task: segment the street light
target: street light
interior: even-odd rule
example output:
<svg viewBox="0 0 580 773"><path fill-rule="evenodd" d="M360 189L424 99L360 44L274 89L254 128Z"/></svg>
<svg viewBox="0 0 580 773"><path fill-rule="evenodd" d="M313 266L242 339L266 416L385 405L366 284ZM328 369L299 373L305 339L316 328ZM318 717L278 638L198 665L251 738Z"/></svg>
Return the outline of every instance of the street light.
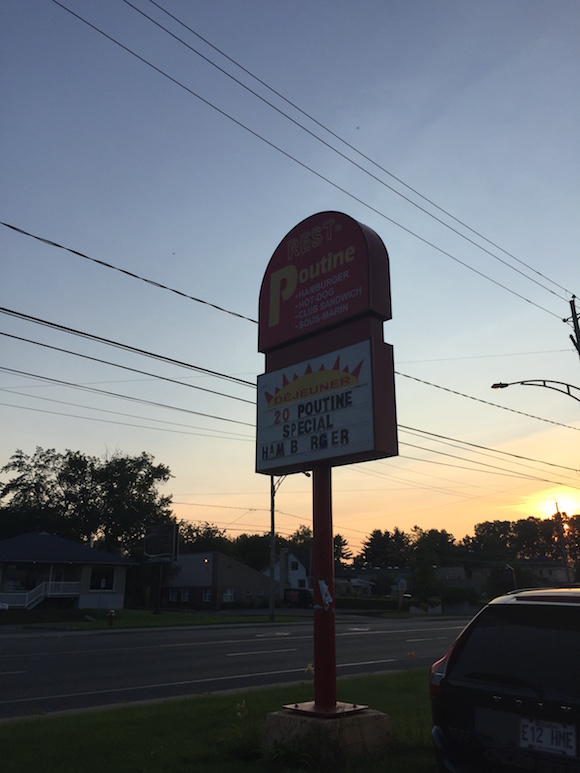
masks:
<svg viewBox="0 0 580 773"><path fill-rule="evenodd" d="M274 476L270 475L271 508L270 551L270 583L269 606L269 621L274 623L275 617L275 580L274 576L275 572L275 495L287 475L281 475L276 482ZM310 478L310 472L303 471L303 474Z"/></svg>
<svg viewBox="0 0 580 773"><path fill-rule="evenodd" d="M534 386L548 388L566 395L580 402L580 388L563 382L551 380L539 379L535 379L533 380L526 380L506 383L502 382L494 383L491 388L494 389L503 389L513 385ZM572 390L576 391L578 394L574 394Z"/></svg>

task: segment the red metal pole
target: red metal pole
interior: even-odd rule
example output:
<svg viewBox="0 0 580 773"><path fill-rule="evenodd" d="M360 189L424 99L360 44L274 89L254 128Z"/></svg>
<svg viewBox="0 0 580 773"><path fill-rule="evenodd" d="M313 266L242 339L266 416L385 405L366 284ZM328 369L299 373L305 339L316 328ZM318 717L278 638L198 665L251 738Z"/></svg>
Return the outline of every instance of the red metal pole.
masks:
<svg viewBox="0 0 580 773"><path fill-rule="evenodd" d="M331 466L321 465L313 468L313 536L314 632L314 686L315 696L314 707L316 712L325 713L333 713L336 708L336 674L334 561L331 489Z"/></svg>

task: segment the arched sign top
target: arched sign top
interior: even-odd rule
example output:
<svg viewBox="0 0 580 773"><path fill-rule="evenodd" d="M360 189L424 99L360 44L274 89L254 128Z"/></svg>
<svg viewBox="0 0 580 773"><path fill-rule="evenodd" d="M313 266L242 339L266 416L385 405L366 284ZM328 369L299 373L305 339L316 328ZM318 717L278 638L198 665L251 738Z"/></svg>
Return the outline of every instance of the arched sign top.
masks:
<svg viewBox="0 0 580 773"><path fill-rule="evenodd" d="M258 350L265 353L296 340L344 323L364 314L370 314L384 320L391 319L389 264L387 251L381 239L373 230L342 213L328 211L313 215L295 226L279 244L267 267L260 290Z"/></svg>

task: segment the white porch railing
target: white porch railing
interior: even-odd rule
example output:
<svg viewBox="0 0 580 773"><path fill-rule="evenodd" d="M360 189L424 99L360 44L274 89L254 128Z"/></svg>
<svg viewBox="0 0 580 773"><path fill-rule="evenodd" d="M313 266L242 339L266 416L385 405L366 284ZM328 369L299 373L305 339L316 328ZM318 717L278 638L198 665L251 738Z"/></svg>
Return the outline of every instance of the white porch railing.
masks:
<svg viewBox="0 0 580 773"><path fill-rule="evenodd" d="M47 597L74 597L80 595L80 582L43 582L30 591L26 592L19 592L15 591L9 592L0 592L0 604L7 604L9 608L15 608L26 609L31 608Z"/></svg>

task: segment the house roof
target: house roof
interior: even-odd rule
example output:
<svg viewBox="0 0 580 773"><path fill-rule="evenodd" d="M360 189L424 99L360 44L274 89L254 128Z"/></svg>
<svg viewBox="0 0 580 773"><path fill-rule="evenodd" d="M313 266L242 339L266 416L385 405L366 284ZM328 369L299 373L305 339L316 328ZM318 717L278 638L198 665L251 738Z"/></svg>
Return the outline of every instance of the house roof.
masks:
<svg viewBox="0 0 580 773"><path fill-rule="evenodd" d="M28 562L115 565L123 565L128 566L134 563L129 559L99 549L91 548L83 544L42 532L33 532L0 541L0 562Z"/></svg>

